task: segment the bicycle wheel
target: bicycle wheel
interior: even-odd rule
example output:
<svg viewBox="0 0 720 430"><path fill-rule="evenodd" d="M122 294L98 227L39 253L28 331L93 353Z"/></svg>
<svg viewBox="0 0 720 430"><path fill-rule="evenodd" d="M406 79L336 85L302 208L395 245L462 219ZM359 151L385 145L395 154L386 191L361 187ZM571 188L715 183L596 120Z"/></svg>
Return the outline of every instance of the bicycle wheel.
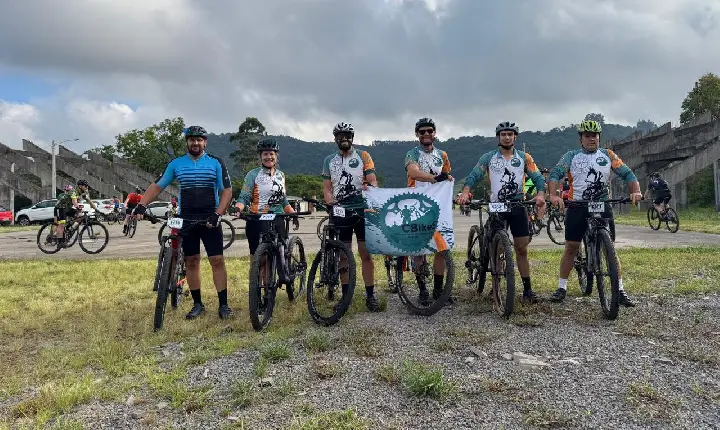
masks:
<svg viewBox="0 0 720 430"><path fill-rule="evenodd" d="M39 230L37 234L36 242L38 247L43 253L48 254L52 254L56 253L61 249L59 243L57 239L52 232L53 222L48 222L43 225Z"/></svg>
<svg viewBox="0 0 720 430"><path fill-rule="evenodd" d="M171 305L173 309L177 309L181 300L183 291L183 286L186 281L186 268L184 258L181 247L178 247L174 257L174 261L173 266L174 268L170 283L170 293Z"/></svg>
<svg viewBox="0 0 720 430"><path fill-rule="evenodd" d="M253 257L250 272L249 299L249 309L251 324L256 331L260 331L267 327L271 320L274 308L275 301L277 277L275 267L275 256L271 244L267 243L260 243ZM263 274L266 276L263 281Z"/></svg>
<svg viewBox="0 0 720 430"><path fill-rule="evenodd" d="M396 268L398 264L398 258L391 256L385 255L384 258L388 288L389 292L395 294L398 290L398 284L396 272Z"/></svg>
<svg viewBox="0 0 720 430"><path fill-rule="evenodd" d="M502 318L508 318L514 310L515 292L515 283L514 262L511 242L505 230L501 230L496 232L492 239L490 250L490 264L492 276L492 290L495 310ZM506 280L502 286L502 279Z"/></svg>
<svg viewBox="0 0 720 430"><path fill-rule="evenodd" d="M619 280L618 263L614 247L609 234L606 230L602 229L597 231L596 248L590 252L595 252L595 264L594 273L597 284L598 295L603 313L607 319L612 320L616 319L619 311Z"/></svg>
<svg viewBox="0 0 720 430"><path fill-rule="evenodd" d="M108 243L109 239L107 228L102 224L96 221L92 221L83 226L78 235L79 237L79 246L85 253L92 254L97 254L104 250ZM94 243L100 246L95 250L91 250L88 246L93 245Z"/></svg>
<svg viewBox="0 0 720 430"><path fill-rule="evenodd" d="M131 238L135 235L137 227L137 220L133 218L129 221L128 228L128 237Z"/></svg>
<svg viewBox="0 0 720 430"><path fill-rule="evenodd" d="M327 240L324 247L316 255L310 268L307 285L307 301L309 313L314 321L325 326L329 326L338 322L347 311L351 303L355 288L356 274L356 264L351 250L344 242L337 240ZM347 290L344 294L341 289L341 276L343 272L347 274L348 284ZM338 302L335 297L338 290L341 296ZM343 258L346 262L346 267L340 266ZM318 274L318 282L314 281Z"/></svg>
<svg viewBox="0 0 720 430"><path fill-rule="evenodd" d="M167 244L161 248L161 257L159 261L160 266L156 275L155 283L158 287L157 294L154 317L154 331L161 329L163 325L165 311L169 290L169 285L171 277L172 269L171 265L172 261L172 248Z"/></svg>
<svg viewBox="0 0 720 430"><path fill-rule="evenodd" d="M160 227L158 233L158 243L162 245L164 241L163 239L163 235L165 231L167 224L165 221Z"/></svg>
<svg viewBox="0 0 720 430"><path fill-rule="evenodd" d="M564 221L565 215L561 213L557 214L551 214L548 221L546 228L547 233L552 242L558 245L565 245L564 234Z"/></svg>
<svg viewBox="0 0 720 430"><path fill-rule="evenodd" d="M659 229L661 222L660 216L658 212L652 204L647 211L647 217L648 223L651 229L656 231Z"/></svg>
<svg viewBox="0 0 720 430"><path fill-rule="evenodd" d="M401 301L412 314L424 316L432 316L445 306L452 292L452 288L454 283L454 264L450 250L437 252L433 258L440 258L444 260L445 271L443 275L443 284L442 289L439 293L433 290L432 295L427 291L433 283L433 277L432 264L428 262L429 256L427 256L420 267L413 267L413 276L405 282L399 279L398 288L398 294L401 299ZM428 297L421 296L418 286L419 281L424 283ZM404 257L411 260L414 257Z"/></svg>
<svg viewBox="0 0 720 430"><path fill-rule="evenodd" d="M301 296L305 292L305 288L307 267L307 263L302 240L297 236L292 236L289 241L288 252L289 259L288 266L288 273L292 282L287 287L287 293L289 301L294 301L295 298ZM297 290L295 289L296 281L298 281L298 285Z"/></svg>
<svg viewBox="0 0 720 430"><path fill-rule="evenodd" d="M317 226L317 230L316 230L318 238L321 240L323 239L323 233L325 225L327 225L329 220L329 216L324 216L320 221Z"/></svg>
<svg viewBox="0 0 720 430"><path fill-rule="evenodd" d="M592 294L593 284L593 275L588 270L587 246L584 237L574 261L574 268L577 274L581 293L586 296Z"/></svg>
<svg viewBox="0 0 720 430"><path fill-rule="evenodd" d="M228 249L233 243L235 239L235 232L236 234L235 228L229 220L222 218L221 222L223 233L223 250Z"/></svg>
<svg viewBox="0 0 720 430"><path fill-rule="evenodd" d="M671 208L667 208L666 213L666 226L668 230L672 233L676 233L679 229L680 222L677 214L675 210Z"/></svg>
<svg viewBox="0 0 720 430"><path fill-rule="evenodd" d="M470 230L468 237L467 259L465 265L468 270L468 274L467 285L470 286L476 283L475 287L479 294L483 292L486 279L488 264L488 259L483 257L483 231L481 227L473 225Z"/></svg>

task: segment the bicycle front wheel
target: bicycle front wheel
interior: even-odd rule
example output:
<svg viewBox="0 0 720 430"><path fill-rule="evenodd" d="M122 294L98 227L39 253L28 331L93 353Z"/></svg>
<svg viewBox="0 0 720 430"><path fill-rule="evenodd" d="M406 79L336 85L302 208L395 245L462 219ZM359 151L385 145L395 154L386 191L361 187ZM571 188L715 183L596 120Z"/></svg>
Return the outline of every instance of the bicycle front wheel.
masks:
<svg viewBox="0 0 720 430"><path fill-rule="evenodd" d="M659 228L661 223L661 219L659 214L655 207L651 205L648 209L647 213L647 217L648 223L651 229L657 231Z"/></svg>
<svg viewBox="0 0 720 430"><path fill-rule="evenodd" d="M443 282L442 289L435 289L433 284L434 280L433 272L431 269L434 265L429 264L426 257L424 261L419 265L411 264L409 261L415 257L404 257L413 268L411 273L415 276L408 276L405 282L398 275L398 294L402 302L412 314L424 316L432 316L445 306L452 292L452 288L454 283L454 264L450 250L437 252L433 258L439 258L443 260L444 265ZM428 290L432 285L432 293ZM398 266L401 264L399 260Z"/></svg>
<svg viewBox="0 0 720 430"><path fill-rule="evenodd" d="M131 219L128 225L128 237L132 238L135 235L137 227L137 220L133 218L134 219Z"/></svg>
<svg viewBox="0 0 720 430"><path fill-rule="evenodd" d="M256 331L260 331L267 327L271 320L274 308L276 291L276 284L277 280L275 268L275 254L270 243L260 243L253 257L250 272L249 299L249 309L251 324Z"/></svg>
<svg viewBox="0 0 720 430"><path fill-rule="evenodd" d="M546 228L547 233L552 242L558 245L565 245L564 234L564 221L565 215L561 213L559 214L553 214L549 217L548 222Z"/></svg>
<svg viewBox="0 0 720 430"><path fill-rule="evenodd" d="M288 250L289 259L288 266L288 272L289 276L292 281L287 287L287 292L289 300L293 302L296 297L302 296L305 291L307 263L302 240L297 236L292 236L289 241ZM297 284L297 289L295 288Z"/></svg>
<svg viewBox="0 0 720 430"><path fill-rule="evenodd" d="M107 228L101 223L93 221L82 227L78 235L79 237L79 246L86 254L97 254L104 250L107 245L109 240L109 236ZM97 245L97 248L93 249L90 248Z"/></svg>
<svg viewBox="0 0 720 430"><path fill-rule="evenodd" d="M595 262L594 273L600 302L603 313L607 319L612 320L617 318L619 310L619 268L615 250L609 234L606 230L602 229L598 231L594 250L587 250L595 253Z"/></svg>
<svg viewBox="0 0 720 430"><path fill-rule="evenodd" d="M329 220L329 216L324 216L318 223L316 232L319 239L322 240L323 238L324 227L328 224Z"/></svg>
<svg viewBox="0 0 720 430"><path fill-rule="evenodd" d="M470 230L468 238L467 260L465 264L468 270L468 275L467 284L471 286L474 285L480 295L484 290L488 266L488 259L483 257L483 242L484 234L481 227L473 225Z"/></svg>
<svg viewBox="0 0 720 430"><path fill-rule="evenodd" d="M327 240L324 247L316 255L310 268L307 287L307 301L309 313L315 322L328 327L338 322L350 307L355 288L356 274L356 266L353 254L347 244L338 240ZM346 291L342 292L342 279L345 275L347 280Z"/></svg>
<svg viewBox="0 0 720 430"><path fill-rule="evenodd" d="M156 331L162 328L164 320L165 311L167 302L172 271L172 249L168 246L163 246L161 249L161 256L159 260L159 267L156 274L155 285L158 286L154 317L154 330Z"/></svg>
<svg viewBox="0 0 720 430"><path fill-rule="evenodd" d="M490 256L490 262L492 277L492 290L495 310L502 318L507 318L514 312L515 292L515 284L514 261L512 246L506 231L501 230L496 232L491 241Z"/></svg>

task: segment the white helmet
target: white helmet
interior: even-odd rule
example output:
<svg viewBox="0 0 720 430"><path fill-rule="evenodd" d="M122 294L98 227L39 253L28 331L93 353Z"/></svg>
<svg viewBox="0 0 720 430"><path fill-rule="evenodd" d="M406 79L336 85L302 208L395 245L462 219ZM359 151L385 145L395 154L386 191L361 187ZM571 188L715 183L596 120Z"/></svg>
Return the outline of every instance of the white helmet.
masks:
<svg viewBox="0 0 720 430"><path fill-rule="evenodd" d="M351 123L341 122L337 124L336 124L333 130L333 135L336 135L340 133L349 133L353 135L354 135L354 129Z"/></svg>

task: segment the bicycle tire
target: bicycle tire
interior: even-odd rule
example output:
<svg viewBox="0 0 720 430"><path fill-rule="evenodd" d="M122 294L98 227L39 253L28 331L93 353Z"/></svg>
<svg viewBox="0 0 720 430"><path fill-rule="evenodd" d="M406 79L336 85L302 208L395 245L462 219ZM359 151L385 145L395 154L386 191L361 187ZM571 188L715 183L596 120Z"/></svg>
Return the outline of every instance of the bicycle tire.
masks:
<svg viewBox="0 0 720 430"><path fill-rule="evenodd" d="M555 236L564 231L556 231L555 226L564 224L564 215L553 214L549 217L546 229L548 236L552 242L558 245L565 245L564 234L562 239ZM556 233L552 233L554 229Z"/></svg>
<svg viewBox="0 0 720 430"><path fill-rule="evenodd" d="M133 238L136 232L137 228L137 220L135 219L131 219L128 225L128 236L129 238Z"/></svg>
<svg viewBox="0 0 720 430"><path fill-rule="evenodd" d="M329 220L329 216L324 216L320 221L317 226L317 228L316 232L319 239L322 240L324 235L324 226L328 224L327 223Z"/></svg>
<svg viewBox="0 0 720 430"><path fill-rule="evenodd" d="M588 270L587 245L584 237L578 251L578 256L575 258L573 266L576 271L578 278L578 282L581 293L585 296L591 295L593 288L593 274Z"/></svg>
<svg viewBox="0 0 720 430"><path fill-rule="evenodd" d="M289 241L288 250L288 254L291 260L288 265L288 271L292 281L287 287L287 293L289 301L294 301L296 297L302 296L305 291L307 268L307 264L303 241L297 236L292 236ZM295 248L299 249L300 261L296 263L293 262L292 257ZM299 280L299 287L295 290L295 280Z"/></svg>
<svg viewBox="0 0 720 430"><path fill-rule="evenodd" d="M543 229L544 225L542 224L542 220L538 220L536 217L536 221L533 223L534 229L534 235L536 236L540 234L540 233Z"/></svg>
<svg viewBox="0 0 720 430"><path fill-rule="evenodd" d="M488 262L483 253L483 244L484 232L482 228L474 224L470 230L468 237L468 244L466 266L468 266L468 284L476 284L475 288L479 294L483 294L487 273ZM473 251L477 251L477 258L475 254Z"/></svg>
<svg viewBox="0 0 720 430"><path fill-rule="evenodd" d="M249 297L249 311L251 323L255 331L260 331L267 327L271 321L275 303L276 290L275 256L271 244L267 243L260 243L253 257L250 270ZM267 256L267 260L266 265L270 265L270 269L269 273L265 309L260 318L259 315L261 308L261 287L259 282L260 268L260 263L263 256Z"/></svg>
<svg viewBox="0 0 720 430"><path fill-rule="evenodd" d="M515 291L514 255L509 237L505 230L499 230L493 236L490 249L491 253L490 258L490 262L492 277L492 291L495 311L503 318L507 318L514 312ZM504 300L500 297L500 287L499 283L502 274L506 280L505 290L506 296ZM497 258L499 250L504 254L504 270L500 272Z"/></svg>
<svg viewBox="0 0 720 430"><path fill-rule="evenodd" d="M616 320L619 310L619 279L618 262L613 244L609 234L604 228L597 231L595 252L596 254L596 270L602 271L601 257L604 253L607 259L608 274L610 275L610 302L607 303L604 277L600 276L595 275L598 293L602 310L605 317L610 320Z"/></svg>
<svg viewBox="0 0 720 430"><path fill-rule="evenodd" d="M226 227L230 229L230 235L229 241L225 244L223 246L223 250L226 250L234 243L235 239L236 230L235 228L229 220L222 218L221 220L221 224L225 224ZM223 238L224 240L225 236L223 233Z"/></svg>
<svg viewBox="0 0 720 430"><path fill-rule="evenodd" d="M103 224L96 221L92 221L85 225L84 225L78 234L79 238L79 246L85 253L90 254L97 254L103 251L106 247L109 241L109 234L107 228ZM104 242L100 248L95 251L91 251L86 248L83 242L83 235L87 230L91 231L95 228L98 228L103 231L104 235Z"/></svg>
<svg viewBox="0 0 720 430"><path fill-rule="evenodd" d="M680 223L679 218L676 212L673 208L667 208L666 213L666 228L672 233L676 233L679 229ZM671 227L671 218L673 221L673 227Z"/></svg>
<svg viewBox="0 0 720 430"><path fill-rule="evenodd" d="M326 240L324 249L322 249L316 254L310 269L307 282L307 300L308 310L313 320L317 323L326 326L330 326L336 323L342 318L349 308L354 294L356 277L356 265L353 254L348 245L341 241L337 240ZM342 298L332 315L328 317L321 315L318 311L314 300L316 291L315 278L322 260L323 254L334 257L334 252L345 253L348 266L348 280L349 284L347 294L342 294ZM338 265L340 256L338 256ZM320 274L322 278L322 270Z"/></svg>
<svg viewBox="0 0 720 430"><path fill-rule="evenodd" d="M388 286L388 291L393 294L397 293L398 290L397 285L398 285L397 280L396 268L398 264L398 259L393 256L384 256L385 262L386 274Z"/></svg>
<svg viewBox="0 0 720 430"><path fill-rule="evenodd" d="M660 216L658 212L655 207L651 205L648 209L647 212L647 217L648 223L651 229L655 231L659 230L661 222ZM654 220L658 220L656 224L652 224Z"/></svg>
<svg viewBox="0 0 720 430"><path fill-rule="evenodd" d="M41 245L42 241L41 237L42 237L44 231L49 228L50 232L47 234L52 234L52 227L54 223L53 222L49 222L42 225L42 226L38 231L36 239L36 244L40 250L42 252L46 254L55 254L61 249L59 244L56 238L56 242L54 248L44 249Z"/></svg>
<svg viewBox="0 0 720 430"><path fill-rule="evenodd" d="M184 256L182 252L182 248L178 247L175 253L175 261L173 265L173 274L171 280L171 291L170 295L171 305L172 309L178 309L181 298L179 284L184 280L180 278L186 271Z"/></svg>
<svg viewBox="0 0 720 430"><path fill-rule="evenodd" d="M157 273L155 283L158 287L156 301L154 316L154 331L157 331L161 329L163 325L165 312L169 290L169 284L171 275L172 249L168 246L163 246L161 251L162 257L160 261L161 266Z"/></svg>
<svg viewBox="0 0 720 430"><path fill-rule="evenodd" d="M158 234L158 241L161 245L164 243L163 238L163 233L167 224L167 222L163 222L159 229Z"/></svg>
<svg viewBox="0 0 720 430"><path fill-rule="evenodd" d="M443 290L439 297L433 301L431 305L426 307L422 307L416 306L414 301L409 298L406 291L402 286L402 281L398 285L398 294L401 298L401 301L412 314L423 316L432 316L444 307L452 293L452 289L454 282L454 264L450 250L446 250L435 253L441 256L445 261L445 269ZM408 259L413 257L404 257Z"/></svg>

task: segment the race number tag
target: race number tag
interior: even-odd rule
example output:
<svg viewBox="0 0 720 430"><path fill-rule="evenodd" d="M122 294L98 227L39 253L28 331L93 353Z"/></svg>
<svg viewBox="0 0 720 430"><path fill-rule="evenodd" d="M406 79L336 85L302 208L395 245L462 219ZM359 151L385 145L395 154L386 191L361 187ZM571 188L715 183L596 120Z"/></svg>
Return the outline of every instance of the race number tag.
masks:
<svg viewBox="0 0 720 430"><path fill-rule="evenodd" d="M604 202L592 202L588 204L588 208L590 213L603 213L605 210L605 206Z"/></svg>
<svg viewBox="0 0 720 430"><path fill-rule="evenodd" d="M489 203L488 211L491 213L502 213L507 212L509 211L506 203Z"/></svg>
<svg viewBox="0 0 720 430"><path fill-rule="evenodd" d="M262 221L272 221L276 218L276 214L272 213L265 213L267 214L262 214L259 219Z"/></svg>
<svg viewBox="0 0 720 430"><path fill-rule="evenodd" d="M333 209L333 215L337 217L344 218L345 216L345 208L340 206L334 206Z"/></svg>
<svg viewBox="0 0 720 430"><path fill-rule="evenodd" d="M183 225L183 219L181 218L170 218L167 223L168 227L175 229L181 229Z"/></svg>

